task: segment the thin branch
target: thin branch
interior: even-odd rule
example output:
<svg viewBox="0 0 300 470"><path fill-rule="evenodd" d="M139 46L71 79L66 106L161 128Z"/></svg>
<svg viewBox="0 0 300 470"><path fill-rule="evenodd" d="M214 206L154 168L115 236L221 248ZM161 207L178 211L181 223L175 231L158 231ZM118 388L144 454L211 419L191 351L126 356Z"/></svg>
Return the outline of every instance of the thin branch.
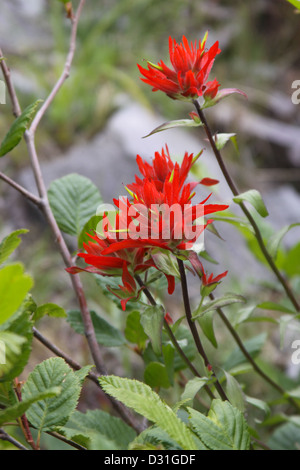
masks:
<svg viewBox="0 0 300 470"><path fill-rule="evenodd" d="M8 434L2 429L0 429L0 439L4 441L6 441L12 444L16 447L21 450L30 450L25 447L25 446Z"/></svg>
<svg viewBox="0 0 300 470"><path fill-rule="evenodd" d="M62 358L75 370L81 370L82 366L58 347L51 341L47 338L35 327L33 327L33 333L35 338L48 349L53 352L57 356ZM127 424L129 425L139 433L141 431L140 427L133 418L131 414L125 406L120 402L116 400L112 397L108 396L114 408ZM99 380L100 374L90 371L87 376L88 379L95 383L98 388L105 394L102 389L100 385Z"/></svg>
<svg viewBox="0 0 300 470"><path fill-rule="evenodd" d="M75 51L78 22L85 2L85 0L81 0L75 15L71 20L72 24L70 47L63 72L53 89L34 119L29 129L25 132L24 137L27 144L28 152L31 160L31 164L40 199L43 203L41 207L47 221L58 245L62 257L67 268L71 267L73 263L72 257L70 253L52 212L48 199L47 191L43 177L35 144L35 133L38 125L45 113L69 74ZM107 375L106 369L96 337L94 328L79 275L70 275L71 281L79 304L85 331L85 335L97 370L100 375ZM0 64L12 104L13 112L16 117L21 114L21 109L13 83L12 83L10 71L4 59L0 63ZM112 397L108 397L125 421L137 430L138 427L132 414L119 403L115 401ZM0 55L3 59L3 54L0 48Z"/></svg>
<svg viewBox="0 0 300 470"><path fill-rule="evenodd" d="M31 202L35 204L36 206L41 207L43 203L41 199L30 192L13 180L6 175L4 173L0 172L0 178L23 195L23 196Z"/></svg>
<svg viewBox="0 0 300 470"><path fill-rule="evenodd" d="M49 95L39 110L36 114L32 122L29 130L31 134L34 134L41 120L47 111L50 105L63 85L65 81L70 75L70 71L74 56L76 47L76 42L78 25L79 21L85 2L85 0L81 0L75 15L71 19L71 23L72 25L71 30L69 50L62 74L59 79L56 83Z"/></svg>
<svg viewBox="0 0 300 470"><path fill-rule="evenodd" d="M179 269L181 280L182 291L183 297L186 316L187 321L194 339L197 348L204 361L206 367L212 367L205 352L200 338L198 332L197 328L193 320L192 321L192 316L189 299L188 289L184 265L183 261L177 258L177 261ZM215 385L223 401L228 401L226 394L218 380L213 370L212 369L212 373L215 379Z"/></svg>
<svg viewBox="0 0 300 470"><path fill-rule="evenodd" d="M281 284L296 310L300 312L300 306L293 292L285 279L277 267L265 244L258 226L251 214L243 202L242 200L239 205L252 226L258 243L261 250L271 269ZM221 170L234 196L239 196L239 190L230 175L220 152L217 147L211 131L203 111L200 106L197 100L194 100L193 102L202 123L211 146Z"/></svg>

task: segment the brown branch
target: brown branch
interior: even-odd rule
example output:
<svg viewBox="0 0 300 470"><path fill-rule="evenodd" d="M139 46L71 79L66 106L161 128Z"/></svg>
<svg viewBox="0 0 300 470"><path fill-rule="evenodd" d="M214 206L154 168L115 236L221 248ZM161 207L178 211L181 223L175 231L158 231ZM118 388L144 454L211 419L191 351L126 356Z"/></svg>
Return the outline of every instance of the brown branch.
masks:
<svg viewBox="0 0 300 470"><path fill-rule="evenodd" d="M0 174L0 178L23 195L25 198L39 207L42 206L43 203L41 199L33 194L3 173L1 171Z"/></svg>
<svg viewBox="0 0 300 470"><path fill-rule="evenodd" d="M25 132L24 136L31 162L31 166L33 171L40 199L36 200L30 198L32 202L39 202L39 206L43 212L53 234L66 267L71 267L73 264L72 257L52 212L48 199L47 191L43 177L35 144L35 133L42 118L65 81L69 75L75 51L78 22L86 0L81 0L75 15L70 18L72 23L70 45L63 72L45 101L33 120L29 129ZM85 334L97 371L101 375L107 375L106 369L96 337L94 328L80 278L78 274L75 275L70 275L71 281L79 304L84 327ZM0 57L4 59L0 63L0 64L12 104L13 109L13 113L17 118L21 113L21 109L15 89L11 79L10 71L7 65L2 52L0 48ZM113 399L109 395L109 398L122 417L134 428L138 428L133 417L127 409L121 404ZM15 183L13 186L25 195Z"/></svg>

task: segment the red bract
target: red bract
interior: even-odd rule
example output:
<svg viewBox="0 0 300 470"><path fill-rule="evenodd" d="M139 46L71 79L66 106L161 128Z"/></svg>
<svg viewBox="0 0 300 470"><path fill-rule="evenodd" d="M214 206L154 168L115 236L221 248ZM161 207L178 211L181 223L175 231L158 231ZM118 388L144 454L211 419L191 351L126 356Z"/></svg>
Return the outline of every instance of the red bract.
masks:
<svg viewBox="0 0 300 470"><path fill-rule="evenodd" d="M212 99L216 96L220 85L216 79L212 81L208 81L208 77L214 62L216 55L220 53L219 45L216 41L213 46L205 51L205 46L207 38L207 33L197 47L197 42L189 44L188 40L183 35L182 43L178 44L175 39L169 38L169 52L172 68L168 67L162 60L156 65L148 61L148 70L138 65L138 67L144 78L140 79L153 87L153 91L161 90L173 99L191 98L192 99L202 96Z"/></svg>

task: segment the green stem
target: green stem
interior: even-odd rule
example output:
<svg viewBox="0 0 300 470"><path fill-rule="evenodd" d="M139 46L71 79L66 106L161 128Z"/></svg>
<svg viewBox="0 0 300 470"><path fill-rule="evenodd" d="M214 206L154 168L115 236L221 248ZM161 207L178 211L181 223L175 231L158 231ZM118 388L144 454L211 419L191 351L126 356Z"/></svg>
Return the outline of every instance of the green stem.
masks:
<svg viewBox="0 0 300 470"><path fill-rule="evenodd" d="M300 306L294 295L294 294L287 282L277 267L271 255L266 247L258 226L251 214L243 202L240 202L239 205L250 223L254 231L256 239L263 254L271 269L283 287L286 293L296 310L300 312ZM220 152L217 147L211 131L203 111L200 106L197 100L192 100L205 130L207 136L221 170L234 196L239 196L239 191L236 185L230 175Z"/></svg>

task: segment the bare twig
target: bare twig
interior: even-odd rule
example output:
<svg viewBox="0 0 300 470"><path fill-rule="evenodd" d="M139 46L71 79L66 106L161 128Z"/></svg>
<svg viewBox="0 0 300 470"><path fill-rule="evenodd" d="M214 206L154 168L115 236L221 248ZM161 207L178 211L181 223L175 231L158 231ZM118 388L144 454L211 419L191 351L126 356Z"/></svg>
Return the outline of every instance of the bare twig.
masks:
<svg viewBox="0 0 300 470"><path fill-rule="evenodd" d="M71 67L73 60L76 47L76 39L79 20L86 0L81 0L75 15L71 17L71 22L72 26L71 31L69 51L62 74L50 93L48 97L40 108L32 122L29 130L31 134L34 134L41 120L52 102L67 78L69 77Z"/></svg>
<svg viewBox="0 0 300 470"><path fill-rule="evenodd" d="M0 172L0 178L23 195L23 196L31 202L38 206L42 206L42 201L41 199L30 192L13 180L6 175L4 173Z"/></svg>
<svg viewBox="0 0 300 470"><path fill-rule="evenodd" d="M25 447L25 446L8 434L2 429L0 429L0 439L4 441L10 442L12 444L17 448L21 450L30 450Z"/></svg>
<svg viewBox="0 0 300 470"><path fill-rule="evenodd" d="M26 195L19 185L14 182L13 187L39 206L43 213L55 238L66 267L71 267L73 263L72 257L52 212L48 199L47 191L42 173L38 156L35 144L35 134L38 126L42 118L65 81L69 75L75 51L78 23L86 0L81 0L76 13L71 19L72 24L69 50L63 72L45 101L33 120L30 127L24 135L39 196L39 200ZM101 375L106 375L107 373L100 349L96 337L94 328L79 275L70 275L71 281L79 304L84 326L85 334L97 371ZM0 63L0 64L12 104L13 109L13 113L17 118L21 113L21 109L15 89L11 79L10 71L7 65L2 52L0 48L0 57L4 59ZM114 406L125 421L136 429L138 428L134 418L126 408L120 403L109 397ZM11 183L5 177L6 182Z"/></svg>

